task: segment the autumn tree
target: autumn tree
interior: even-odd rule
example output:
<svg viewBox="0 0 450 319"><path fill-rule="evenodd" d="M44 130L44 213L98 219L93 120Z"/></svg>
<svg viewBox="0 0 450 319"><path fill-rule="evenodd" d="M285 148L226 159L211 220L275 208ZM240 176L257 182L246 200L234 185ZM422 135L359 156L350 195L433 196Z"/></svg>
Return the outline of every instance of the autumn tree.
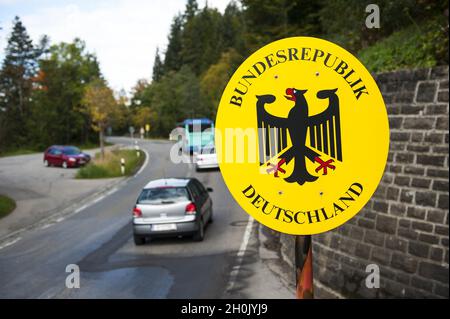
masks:
<svg viewBox="0 0 450 319"><path fill-rule="evenodd" d="M150 107L146 106L142 106L142 107L136 109L133 115L132 120L134 126L138 128L143 127L145 127L145 125L150 124L153 128L153 126L156 121L156 116L157 118L156 112L153 111Z"/></svg>
<svg viewBox="0 0 450 319"><path fill-rule="evenodd" d="M88 115L91 120L92 128L99 133L101 153L102 158L104 158L104 138L105 130L115 118L120 117L118 106L113 94L113 91L108 87L104 81L100 79L96 79L87 86L84 96L83 101L84 112Z"/></svg>
<svg viewBox="0 0 450 319"><path fill-rule="evenodd" d="M223 91L232 75L239 65L243 58L243 57L239 55L235 49L229 49L228 51L224 52L218 62L210 66L206 72L205 72L200 80L200 86L202 95L204 96L209 109L211 110L211 114L215 116Z"/></svg>

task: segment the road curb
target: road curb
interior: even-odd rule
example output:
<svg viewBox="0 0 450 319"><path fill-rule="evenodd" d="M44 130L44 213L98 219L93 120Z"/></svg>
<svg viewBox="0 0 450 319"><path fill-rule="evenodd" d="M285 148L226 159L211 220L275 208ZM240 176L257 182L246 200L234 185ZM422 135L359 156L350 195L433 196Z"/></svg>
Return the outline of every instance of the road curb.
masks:
<svg viewBox="0 0 450 319"><path fill-rule="evenodd" d="M263 225L259 224L257 228L258 235L258 245L259 255L261 260L273 274L279 278L281 283L289 290L293 291L293 297L295 290L295 277L291 270L292 268L282 259L279 245L279 241L275 235L268 234ZM266 247L271 245L275 246L275 249L271 249Z"/></svg>
<svg viewBox="0 0 450 319"><path fill-rule="evenodd" d="M65 219L77 214L86 208L94 204L102 198L110 195L119 189L130 180L134 178L147 166L149 162L148 160L149 156L148 152L144 151L146 158L138 172L136 174L121 178L112 182L100 191L93 193L81 199L74 199L68 206L56 208L50 211L50 215L32 224L12 232L4 236L0 237L0 250L15 243L20 240L22 233L37 229L44 229L60 222Z"/></svg>

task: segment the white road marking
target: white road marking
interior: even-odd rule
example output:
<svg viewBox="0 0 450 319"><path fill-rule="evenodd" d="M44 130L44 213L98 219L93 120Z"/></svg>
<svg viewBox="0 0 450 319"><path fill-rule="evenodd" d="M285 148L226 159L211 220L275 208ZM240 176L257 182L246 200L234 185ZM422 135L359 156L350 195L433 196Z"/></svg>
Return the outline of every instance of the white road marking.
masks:
<svg viewBox="0 0 450 319"><path fill-rule="evenodd" d="M10 241L5 242L4 244L0 245L0 250L14 244L20 240L21 240L21 237L17 237L15 238Z"/></svg>
<svg viewBox="0 0 450 319"><path fill-rule="evenodd" d="M84 205L80 207L74 211L75 214L80 212L88 207L87 205Z"/></svg>
<svg viewBox="0 0 450 319"><path fill-rule="evenodd" d="M55 224L53 223L48 223L39 228L42 230L43 230L50 227L51 226Z"/></svg>
<svg viewBox="0 0 450 319"><path fill-rule="evenodd" d="M149 161L149 154L146 150L142 149L141 149L145 154L146 157L144 163L138 171L133 177L137 177L146 167Z"/></svg>
<svg viewBox="0 0 450 319"><path fill-rule="evenodd" d="M243 258L247 249L248 244L251 234L253 226L254 220L250 215L246 226L246 227L241 245L239 250L237 254L237 262L235 266L233 268L231 272L229 281L226 290L227 292L231 292L234 287L242 264Z"/></svg>
<svg viewBox="0 0 450 319"><path fill-rule="evenodd" d="M52 220L50 221L39 228L40 230L46 229L66 219L66 218L74 215L97 203L105 198L109 196L118 190L118 187L115 187L110 190L104 194L98 197L84 205L78 208L71 213L67 215L56 218L58 219Z"/></svg>

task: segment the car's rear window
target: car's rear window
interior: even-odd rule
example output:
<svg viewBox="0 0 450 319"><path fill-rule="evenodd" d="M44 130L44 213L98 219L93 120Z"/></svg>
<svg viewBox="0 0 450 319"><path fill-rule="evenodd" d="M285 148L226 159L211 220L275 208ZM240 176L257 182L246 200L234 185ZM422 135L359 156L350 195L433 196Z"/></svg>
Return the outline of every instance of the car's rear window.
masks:
<svg viewBox="0 0 450 319"><path fill-rule="evenodd" d="M81 153L80 149L79 149L76 147L67 147L63 149L63 153L67 155L77 155Z"/></svg>
<svg viewBox="0 0 450 319"><path fill-rule="evenodd" d="M144 189L140 195L138 199L138 204L167 204L179 202L189 200L189 195L187 189L184 187L163 187L157 188Z"/></svg>

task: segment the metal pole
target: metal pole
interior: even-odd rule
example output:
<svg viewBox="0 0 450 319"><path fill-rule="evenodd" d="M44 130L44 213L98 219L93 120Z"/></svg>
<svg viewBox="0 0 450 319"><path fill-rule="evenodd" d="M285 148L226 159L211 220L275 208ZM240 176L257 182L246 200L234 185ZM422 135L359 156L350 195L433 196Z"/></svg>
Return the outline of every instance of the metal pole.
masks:
<svg viewBox="0 0 450 319"><path fill-rule="evenodd" d="M296 278L296 299L314 299L313 284L313 274L312 251L312 240L311 235L301 236L297 235L299 236L295 236L295 246L294 244L295 254Z"/></svg>

